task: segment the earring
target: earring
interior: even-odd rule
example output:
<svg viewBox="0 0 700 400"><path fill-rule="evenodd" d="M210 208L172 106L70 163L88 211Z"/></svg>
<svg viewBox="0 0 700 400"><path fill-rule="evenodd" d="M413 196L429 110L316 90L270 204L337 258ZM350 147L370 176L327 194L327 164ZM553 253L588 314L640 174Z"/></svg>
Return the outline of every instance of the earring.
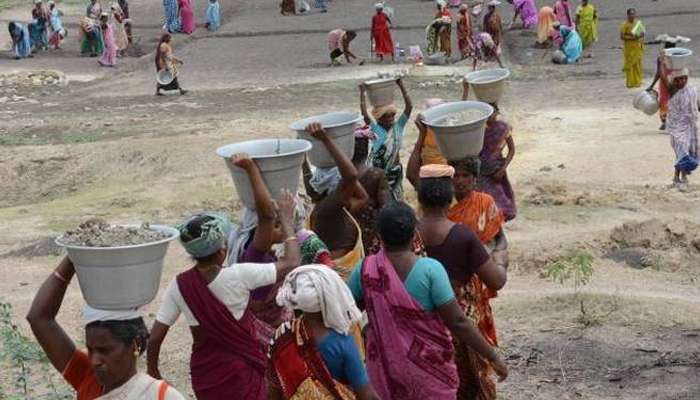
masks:
<svg viewBox="0 0 700 400"><path fill-rule="evenodd" d="M137 347L136 347L133 354L135 358L138 358L140 355L140 349Z"/></svg>

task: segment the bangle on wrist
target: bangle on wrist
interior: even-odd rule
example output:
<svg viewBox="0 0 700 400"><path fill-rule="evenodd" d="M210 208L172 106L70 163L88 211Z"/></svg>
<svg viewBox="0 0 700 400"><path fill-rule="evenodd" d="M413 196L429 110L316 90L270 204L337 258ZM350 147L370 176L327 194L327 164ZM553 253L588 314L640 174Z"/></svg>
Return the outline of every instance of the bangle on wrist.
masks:
<svg viewBox="0 0 700 400"><path fill-rule="evenodd" d="M292 241L296 241L297 239L298 238L294 235L292 236L290 236L285 239L284 242Z"/></svg>

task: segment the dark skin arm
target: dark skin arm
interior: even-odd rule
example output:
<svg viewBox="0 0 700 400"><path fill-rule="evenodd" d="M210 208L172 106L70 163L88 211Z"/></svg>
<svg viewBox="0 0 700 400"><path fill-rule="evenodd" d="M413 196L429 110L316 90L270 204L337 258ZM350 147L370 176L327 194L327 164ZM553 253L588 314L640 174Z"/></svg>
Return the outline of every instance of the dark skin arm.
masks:
<svg viewBox="0 0 700 400"><path fill-rule="evenodd" d="M467 318L454 299L448 303L438 308L437 311L441 318L453 335L457 337L461 343L470 347L482 357L490 362L499 378L499 382L505 380L508 375L508 369L506 365L490 344L486 341L472 321Z"/></svg>
<svg viewBox="0 0 700 400"><path fill-rule="evenodd" d="M649 91L653 90L654 87L656 83L660 80L661 76L661 73L658 62L654 78L652 82L646 90Z"/></svg>
<svg viewBox="0 0 700 400"><path fill-rule="evenodd" d="M520 14L520 9L516 9L512 20L508 28L511 29L512 29L517 19L517 18Z"/></svg>
<svg viewBox="0 0 700 400"><path fill-rule="evenodd" d="M360 105L361 113L364 119L365 124L368 125L372 123L372 120L368 113L366 103L366 92L367 88L364 84L360 84L359 86L360 94Z"/></svg>
<svg viewBox="0 0 700 400"><path fill-rule="evenodd" d="M159 370L159 358L161 346L170 328L169 326L157 321L155 321L150 333L147 351L147 373L155 379L163 379Z"/></svg>
<svg viewBox="0 0 700 400"><path fill-rule="evenodd" d="M335 144L328 136L320 124L314 123L309 125L306 129L313 137L323 142L323 143L335 161L341 175L341 179L338 190L339 200L348 211L355 212L365 206L369 198L366 192L358 180L359 174L352 162Z"/></svg>
<svg viewBox="0 0 700 400"><path fill-rule="evenodd" d="M504 164L501 169L495 172L493 176L495 180L502 180L505 176L507 168L511 162L514 157L515 153L515 145L512 136L507 136L506 143L508 151Z"/></svg>
<svg viewBox="0 0 700 400"><path fill-rule="evenodd" d="M494 252L487 262L480 266L476 273L479 277L488 288L494 291L498 291L504 287L507 281L507 268L501 264L495 259L494 254L497 252Z"/></svg>
<svg viewBox="0 0 700 400"><path fill-rule="evenodd" d="M263 180L261 172L253 160L246 154L234 154L231 158L231 163L236 166L245 170L248 175L252 188L253 192L258 222L253 239L251 243L255 250L262 253L270 251L272 244L276 219L277 215L272 197L268 189Z"/></svg>
<svg viewBox="0 0 700 400"><path fill-rule="evenodd" d="M347 62L347 63L351 63L351 59L357 59L357 56L356 56L351 52L350 47L350 42L351 41L346 38L344 38L342 42L343 52L344 55Z"/></svg>
<svg viewBox="0 0 700 400"><path fill-rule="evenodd" d="M420 114L416 117L415 124L419 132L418 138L410 155L406 169L406 177L416 190L418 189L418 185L420 180L419 176L420 168L422 164L422 150L424 146L425 137L427 133L427 128L424 123L422 114Z"/></svg>
<svg viewBox="0 0 700 400"><path fill-rule="evenodd" d="M64 282L53 274L49 275L39 289L33 301L26 318L37 341L41 346L54 368L60 372L64 371L66 366L72 357L76 349L75 344L55 319L63 300L69 283L75 272L73 264L66 255L54 271L68 282Z"/></svg>
<svg viewBox="0 0 700 400"><path fill-rule="evenodd" d="M411 99L406 89L402 79L398 78L396 82L401 92L405 106L403 114L403 115L407 116L405 117L409 119L412 112L412 108L413 108Z"/></svg>

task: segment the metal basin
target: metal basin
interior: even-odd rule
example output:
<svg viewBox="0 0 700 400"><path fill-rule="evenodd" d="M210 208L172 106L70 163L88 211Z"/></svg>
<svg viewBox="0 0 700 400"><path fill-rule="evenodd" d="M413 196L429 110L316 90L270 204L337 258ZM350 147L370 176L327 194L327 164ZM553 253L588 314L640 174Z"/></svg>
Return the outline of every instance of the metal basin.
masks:
<svg viewBox="0 0 700 400"><path fill-rule="evenodd" d="M88 305L94 308L108 310L115 310L135 308L148 304L156 297L160 282L164 259L169 242L179 237L179 231L172 227L161 225L149 225L153 229L168 234L168 238L159 241L136 245L113 247L96 247L76 246L65 244L61 241L62 237L56 238L55 243L65 248L75 267L76 273L83 296ZM125 225L135 227L141 225Z"/></svg>
<svg viewBox="0 0 700 400"><path fill-rule="evenodd" d="M488 118L493 114L494 110L489 104L477 101L461 101L442 104L426 110L423 114L426 125L431 127L435 135L438 146L442 155L449 160L459 160L471 156L478 156L483 147L485 125ZM445 125L445 119L452 115L470 109L480 110L483 116L471 122L452 126Z"/></svg>
<svg viewBox="0 0 700 400"><path fill-rule="evenodd" d="M690 68L690 65L693 61L691 57L693 55L693 51L689 49L677 47L673 48L665 49L664 52L668 60L668 65L670 69L675 70L679 70L685 68Z"/></svg>
<svg viewBox="0 0 700 400"><path fill-rule="evenodd" d="M352 159L354 152L354 133L355 127L358 122L362 121L362 117L357 113L341 111L343 112L334 112L310 117L294 122L290 127L291 130L296 131L300 139L308 140L312 144L312 148L308 153L309 162L316 167L329 168L336 166L335 161L325 147L322 142L315 139L305 131L306 126L315 122L321 124L326 131L328 136L349 159Z"/></svg>
<svg viewBox="0 0 700 400"><path fill-rule="evenodd" d="M376 107L391 104L394 102L396 83L396 78L383 78L381 79L376 79L363 82L367 87L369 100L372 106Z"/></svg>
<svg viewBox="0 0 700 400"><path fill-rule="evenodd" d="M465 80L470 84L477 99L480 101L487 103L498 103L502 98L505 88L505 81L509 76L511 72L507 69L502 69L493 69L477 71L470 73L465 76Z"/></svg>
<svg viewBox="0 0 700 400"><path fill-rule="evenodd" d="M231 164L229 160L232 155L239 153L247 153L256 164L260 170L264 181L273 198L279 199L282 189L286 189L293 194L297 192L301 171L301 167L305 153L311 149L311 143L305 140L295 139L260 139L231 144L216 149L216 154L223 158L231 174L237 194L244 205L250 209L255 209L255 203L251 185L247 173L242 169Z"/></svg>

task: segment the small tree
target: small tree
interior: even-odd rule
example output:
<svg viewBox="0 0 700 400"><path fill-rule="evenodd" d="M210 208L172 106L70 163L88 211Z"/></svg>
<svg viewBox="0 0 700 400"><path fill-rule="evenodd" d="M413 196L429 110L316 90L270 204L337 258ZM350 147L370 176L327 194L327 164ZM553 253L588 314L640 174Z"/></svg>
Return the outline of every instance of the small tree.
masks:
<svg viewBox="0 0 700 400"><path fill-rule="evenodd" d="M573 286L574 292L574 297L578 302L580 306L580 312L577 321L585 326L589 326L595 322L595 318L592 318L586 310L584 299L580 292L582 287L589 283L594 271L593 266L594 257L585 251L573 250L557 260L546 264L542 275L546 278L565 286L570 282Z"/></svg>

